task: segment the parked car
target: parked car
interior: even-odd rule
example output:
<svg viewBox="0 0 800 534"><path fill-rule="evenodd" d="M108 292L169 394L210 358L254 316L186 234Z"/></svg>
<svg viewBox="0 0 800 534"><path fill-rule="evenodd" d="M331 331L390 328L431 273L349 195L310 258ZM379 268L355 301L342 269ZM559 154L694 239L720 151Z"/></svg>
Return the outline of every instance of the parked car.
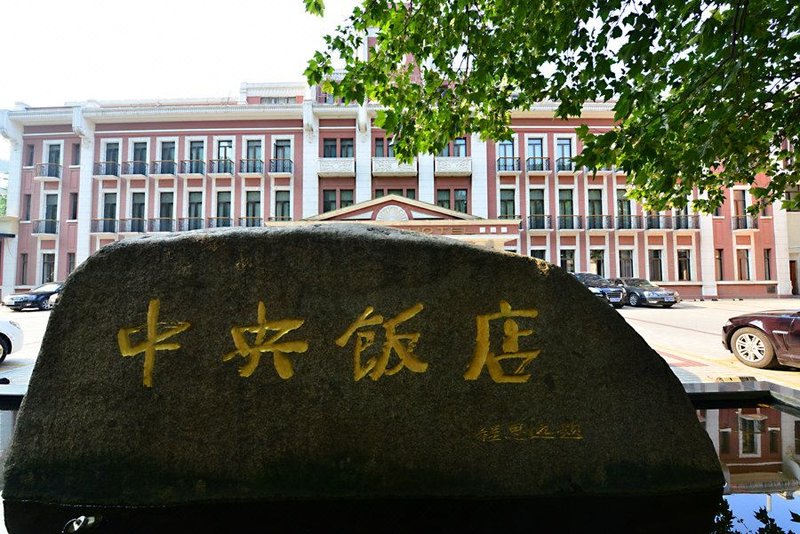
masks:
<svg viewBox="0 0 800 534"><path fill-rule="evenodd" d="M625 288L627 303L631 306L656 305L669 308L682 300L678 292L670 289L662 288L646 279L640 278L617 278L613 280L616 285Z"/></svg>
<svg viewBox="0 0 800 534"><path fill-rule="evenodd" d="M63 286L61 282L50 282L37 287L26 293L11 295L3 299L3 304L11 309L15 311L19 311L30 308L36 308L42 310L47 310L52 308L50 301L51 296L60 292Z"/></svg>
<svg viewBox="0 0 800 534"><path fill-rule="evenodd" d="M739 361L749 366L757 368L771 368L779 364L794 367L800 367L800 311L795 310L787 311L765 311L732 317L723 325L722 342L725 348L733 353Z"/></svg>
<svg viewBox="0 0 800 534"><path fill-rule="evenodd" d="M19 324L13 321L7 320L0 320L0 363L5 359L7 355L22 348L24 336L21 328Z"/></svg>
<svg viewBox="0 0 800 534"><path fill-rule="evenodd" d="M625 303L625 290L611 282L611 281L599 275L592 273L572 273L575 278L579 281L598 297L604 300L615 308L622 308Z"/></svg>

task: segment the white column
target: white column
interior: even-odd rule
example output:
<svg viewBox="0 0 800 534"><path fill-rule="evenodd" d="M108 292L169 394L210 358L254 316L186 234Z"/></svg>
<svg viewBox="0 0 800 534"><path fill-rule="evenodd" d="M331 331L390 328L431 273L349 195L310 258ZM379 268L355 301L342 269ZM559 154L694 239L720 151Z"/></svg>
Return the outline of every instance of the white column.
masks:
<svg viewBox="0 0 800 534"><path fill-rule="evenodd" d="M487 147L485 142L481 140L478 134L471 134L472 172L471 193L472 199L472 214L481 217L488 218L488 193Z"/></svg>
<svg viewBox="0 0 800 534"><path fill-rule="evenodd" d="M701 293L703 297L716 298L718 294L716 282L715 259L713 222L711 214L700 214L700 253L701 257L700 266L700 273L702 284Z"/></svg>
<svg viewBox="0 0 800 534"><path fill-rule="evenodd" d="M371 199L372 182L371 163L372 159L371 154L371 122L367 110L366 105L360 105L358 111L358 115L356 125L356 142L355 165L356 169L355 202L360 203Z"/></svg>
<svg viewBox="0 0 800 534"><path fill-rule="evenodd" d="M76 266L79 265L89 257L91 251L90 242L90 230L92 215L91 211L92 203L94 152L95 143L94 132L94 124L85 118L83 108L77 108L73 109L73 130L81 139L81 152L78 199L78 217L76 241Z"/></svg>
<svg viewBox="0 0 800 534"><path fill-rule="evenodd" d="M778 296L786 296L791 295L792 290L790 277L789 260L788 223L788 217L786 212L781 206L781 201L777 201L773 203L773 227L775 246L774 255L776 269L777 289Z"/></svg>
<svg viewBox="0 0 800 534"><path fill-rule="evenodd" d="M24 149L22 127L17 123L11 120L6 110L0 113L0 135L8 139L11 145L10 161L6 208L6 215L19 219L20 199L21 190L23 147ZM16 282L18 258L18 236L4 240L3 249L2 296L13 294Z"/></svg>
<svg viewBox="0 0 800 534"><path fill-rule="evenodd" d="M319 122L313 111L313 97L307 95L303 105L303 184L302 188L303 196L302 214L304 218L316 215L318 210L319 180L318 176L319 142L318 138Z"/></svg>
<svg viewBox="0 0 800 534"><path fill-rule="evenodd" d="M434 178L434 156L431 154L422 154L418 156L418 166L419 200L431 204L435 204Z"/></svg>

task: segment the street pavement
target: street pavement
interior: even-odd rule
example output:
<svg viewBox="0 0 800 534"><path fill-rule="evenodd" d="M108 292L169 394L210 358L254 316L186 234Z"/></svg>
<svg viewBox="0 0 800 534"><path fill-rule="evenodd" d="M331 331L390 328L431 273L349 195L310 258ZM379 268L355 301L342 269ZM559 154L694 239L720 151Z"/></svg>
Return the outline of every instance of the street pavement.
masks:
<svg viewBox="0 0 800 534"><path fill-rule="evenodd" d="M755 311L774 309L800 309L800 298L779 299L752 299L744 300L722 299L715 301L684 301L671 308L633 308L626 306L619 311L629 324L664 358L681 381L685 383L704 382L735 381L754 379L769 381L800 390L800 369L759 370L741 364L731 353L725 350L721 343L721 327L729 317ZM22 350L12 353L0 366L0 378L8 378L15 389L27 386L51 312L37 311L14 312L0 305L0 319L12 319L21 325L25 338Z"/></svg>

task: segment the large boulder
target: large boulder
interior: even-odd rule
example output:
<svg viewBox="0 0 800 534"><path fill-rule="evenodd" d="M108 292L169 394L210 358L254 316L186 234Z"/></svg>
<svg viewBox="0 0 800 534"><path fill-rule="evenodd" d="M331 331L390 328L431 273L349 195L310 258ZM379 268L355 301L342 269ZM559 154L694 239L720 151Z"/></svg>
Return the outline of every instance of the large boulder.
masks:
<svg viewBox="0 0 800 534"><path fill-rule="evenodd" d="M447 239L360 225L317 225L268 230L235 230L126 240L99 250L70 277L50 321L20 415L5 474L4 500L64 505L150 506L253 501L380 499L512 499L559 495L657 495L720 491L723 481L716 454L678 380L666 364L623 319L560 268L534 259L490 251Z"/></svg>

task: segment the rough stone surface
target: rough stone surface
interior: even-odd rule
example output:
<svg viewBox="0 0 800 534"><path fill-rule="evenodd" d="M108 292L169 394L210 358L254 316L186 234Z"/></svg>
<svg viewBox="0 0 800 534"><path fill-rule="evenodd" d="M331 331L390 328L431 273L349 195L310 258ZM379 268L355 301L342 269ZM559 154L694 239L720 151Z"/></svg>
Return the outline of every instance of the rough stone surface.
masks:
<svg viewBox="0 0 800 534"><path fill-rule="evenodd" d="M52 316L20 415L5 474L4 499L64 504L145 505L280 499L515 498L551 495L661 494L719 490L723 481L714 450L681 386L666 364L621 318L561 269L537 260L485 250L448 240L360 225L318 225L275 230L236 230L124 241L100 250L70 277ZM151 300L160 302L158 335L189 322L188 328L156 343L181 345L155 352L150 388L144 384L144 353L124 357L122 339L129 339L135 353L146 339ZM258 324L259 302L263 302L266 324L289 332L242 333L246 343L284 350L283 356L265 350L250 377L239 376L247 360L237 353L232 329ZM396 339L383 375L375 371L356 380L355 371L379 356L394 318ZM482 340L479 316L503 313L531 314L487 321L488 346ZM477 354L488 355L476 379L464 379ZM347 329L361 317L376 320L347 338ZM375 341L357 357L356 340L367 346L371 330ZM522 371L520 352L537 355ZM495 378L517 380L499 384L489 372L496 362ZM144 325L138 334L124 330Z"/></svg>

